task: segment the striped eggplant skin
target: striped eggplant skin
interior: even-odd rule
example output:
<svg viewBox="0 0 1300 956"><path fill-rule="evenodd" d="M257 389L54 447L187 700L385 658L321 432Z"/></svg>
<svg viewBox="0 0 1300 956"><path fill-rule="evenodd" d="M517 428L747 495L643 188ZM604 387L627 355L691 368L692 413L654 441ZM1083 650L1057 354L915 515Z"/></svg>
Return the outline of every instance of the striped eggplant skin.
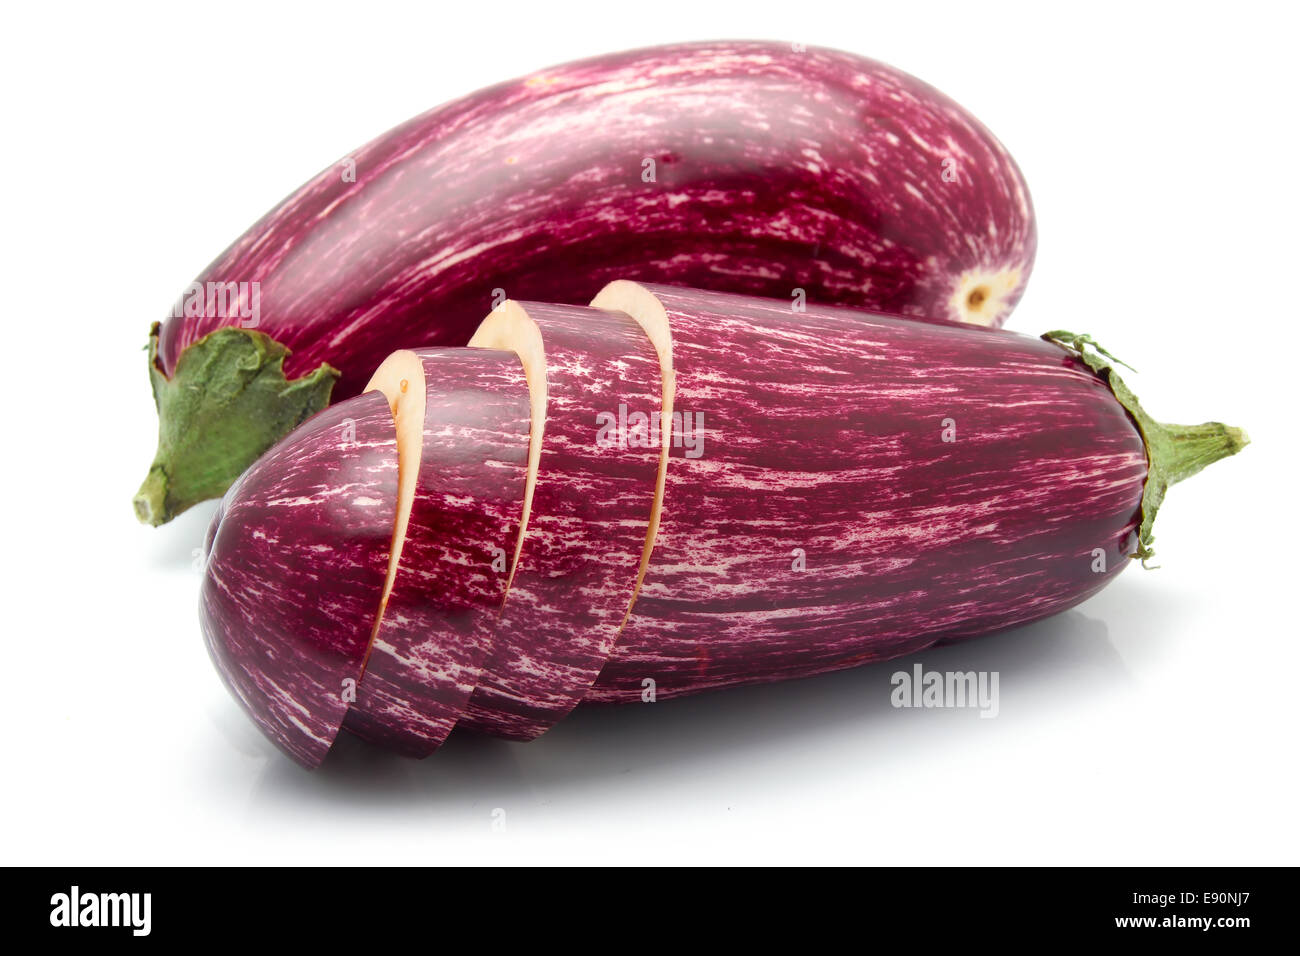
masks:
<svg viewBox="0 0 1300 956"><path fill-rule="evenodd" d="M362 738L408 756L426 757L440 746L464 710L491 645L508 578L508 560L518 539L529 445L530 405L527 385L518 357L512 352L460 348L420 350L427 394L420 471L396 576L371 645L356 700L344 721L344 728Z"/></svg>
<svg viewBox="0 0 1300 956"><path fill-rule="evenodd" d="M170 377L184 348L218 328L249 324L292 350L283 368L291 379L326 363L342 371L333 398L350 398L392 349L465 344L484 313L504 297L584 305L606 282L620 277L878 310L1000 325L1019 298L1032 266L1036 237L1029 192L1011 156L982 124L943 94L903 72L851 53L767 42L721 41L655 47L570 63L495 86L431 110L370 142L301 187L233 243L197 278L197 284L246 283L259 294L255 320L207 301L201 315L170 316L161 327L157 364Z"/></svg>
<svg viewBox="0 0 1300 956"><path fill-rule="evenodd" d="M629 608L646 540L659 466L659 449L649 438L649 415L659 409L662 389L657 354L642 330L628 315L575 306L510 302L536 324L545 353L546 408L536 483L518 560L495 631L493 651L460 725L513 740L531 740L550 728L580 702L612 651ZM622 419L635 422L624 433L609 425ZM645 416L643 428L636 430L637 415Z"/></svg>
<svg viewBox="0 0 1300 956"><path fill-rule="evenodd" d="M1129 563L1147 470L1146 446L1133 420L1101 379L1071 354L1038 338L827 308L793 312L788 305L745 297L651 286L671 325L676 385L674 412L701 416L702 456L670 446L662 518L645 581L616 648L586 699L597 702L638 701L652 679L656 698L814 674L915 652L941 640L982 634L1049 616L1087 599ZM593 304L610 308L621 299L615 282Z"/></svg>
<svg viewBox="0 0 1300 956"><path fill-rule="evenodd" d="M311 768L319 764L337 736L356 686L385 581L397 498L398 460L392 414L382 394L371 392L324 410L280 441L228 490L211 525L200 604L201 627L210 656L232 694L266 736L296 761Z"/></svg>

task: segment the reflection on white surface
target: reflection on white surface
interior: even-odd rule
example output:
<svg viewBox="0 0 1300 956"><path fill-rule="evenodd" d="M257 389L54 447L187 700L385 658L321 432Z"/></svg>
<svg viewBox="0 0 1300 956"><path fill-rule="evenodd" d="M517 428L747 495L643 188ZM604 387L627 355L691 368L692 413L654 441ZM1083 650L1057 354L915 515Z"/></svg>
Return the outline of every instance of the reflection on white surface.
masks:
<svg viewBox="0 0 1300 956"><path fill-rule="evenodd" d="M488 792L515 805L535 801L540 791L597 788L624 775L697 775L719 761L734 766L750 759L764 765L765 755L801 747L815 748L828 735L851 735L858 743L854 759L868 762L897 760L901 748L921 749L957 734L979 731L977 710L921 711L897 709L890 704L890 675L919 661L930 671L999 671L1002 701L998 720L1024 720L1026 701L1036 708L1043 697L1077 701L1095 693L1107 694L1130 679L1126 667L1108 639L1106 624L1075 610L1056 617L995 635L932 648L913 656L805 679L718 691L656 703L580 707L545 736L526 744L458 731L433 757L416 762L379 751L344 733L321 769L307 774L265 744L268 757L254 795L254 804L272 813L302 801L338 800L344 803L389 809L461 804Z"/></svg>

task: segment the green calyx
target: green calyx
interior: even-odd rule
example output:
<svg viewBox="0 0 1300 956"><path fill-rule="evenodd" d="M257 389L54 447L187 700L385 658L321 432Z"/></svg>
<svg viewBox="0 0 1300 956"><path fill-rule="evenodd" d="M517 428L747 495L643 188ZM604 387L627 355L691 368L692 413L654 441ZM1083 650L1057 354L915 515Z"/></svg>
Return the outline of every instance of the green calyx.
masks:
<svg viewBox="0 0 1300 956"><path fill-rule="evenodd" d="M1078 357L1106 383L1137 425L1145 444L1148 458L1148 475L1143 490L1137 548L1130 556L1145 563L1154 555L1152 525L1169 487L1197 473L1214 462L1237 453L1249 443L1249 437L1243 429L1212 422L1189 426L1164 424L1156 421L1143 409L1135 395L1116 372L1115 364L1131 368L1101 347L1089 336L1063 331L1055 331L1043 334L1042 339L1060 346Z"/></svg>
<svg viewBox="0 0 1300 956"><path fill-rule="evenodd" d="M149 374L159 418L158 450L147 476L132 502L139 521L156 526L167 522L200 501L220 497L235 479L278 439L327 405L339 372L326 364L297 379L286 380L282 365L290 350L261 332L236 327L219 329L182 350L172 377L166 378L157 365L159 323L151 328L148 347Z"/></svg>

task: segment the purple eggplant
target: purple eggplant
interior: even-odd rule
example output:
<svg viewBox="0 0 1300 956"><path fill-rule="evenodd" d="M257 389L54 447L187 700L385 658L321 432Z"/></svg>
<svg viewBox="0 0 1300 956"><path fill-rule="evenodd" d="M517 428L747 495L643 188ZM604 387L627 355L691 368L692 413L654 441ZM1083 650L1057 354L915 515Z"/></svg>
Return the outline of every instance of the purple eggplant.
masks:
<svg viewBox="0 0 1300 956"><path fill-rule="evenodd" d="M356 694L387 574L398 485L397 443L391 412L382 395L375 391L324 411L275 446L227 492L209 530L199 616L209 653L230 690L261 730L290 756L308 766L318 764L332 744Z"/></svg>
<svg viewBox="0 0 1300 956"><path fill-rule="evenodd" d="M357 395L381 360L396 348L465 345L483 315L505 298L583 304L609 280L621 277L992 325L1000 325L1021 295L1035 256L1035 227L1028 190L1012 159L987 129L943 94L898 70L849 53L760 42L709 42L644 49L568 64L495 86L427 112L371 142L300 188L232 244L183 292L170 317L152 330L149 369L159 415L159 451L134 503L140 520L157 525L204 498L215 497L274 441L325 404Z"/></svg>
<svg viewBox="0 0 1300 956"><path fill-rule="evenodd" d="M597 428L603 417L627 407L645 416L659 407L662 386L657 352L636 322L626 314L575 306L509 302L486 319L469 344L480 348L513 349L526 372L533 398L532 460L522 508L523 524L501 613L496 622L493 651L463 718L462 725L510 739L529 740L546 731L581 701L615 646L630 607L638 569L645 555L661 457L646 426L636 440L619 440Z"/></svg>
<svg viewBox="0 0 1300 956"><path fill-rule="evenodd" d="M1246 445L1244 432L1218 423L1168 427L1151 419L1116 372L1111 356L1086 337L1057 331L1041 338L832 307L797 309L782 301L621 281L608 285L587 308L508 303L486 321L475 341L496 351L446 349L411 356L423 376L386 373L398 406L397 445L410 484L434 500L440 461L457 521L412 520L414 495L391 481L356 498L357 481L376 472L334 437L334 423L390 407L374 392L341 403L295 432L234 486L219 513L204 592L205 629L227 681L267 733L306 766L316 765L340 724L404 753L429 753L453 725L524 740L545 731L576 703L628 701L804 676L881 660L1043 618L1086 600L1135 559L1152 556L1154 518L1168 487ZM490 394L509 394L512 437L484 443L457 422L480 422ZM431 386L434 354L446 400L403 418L401 384ZM462 593L476 580L473 628L445 627L447 594ZM409 580L402 606L381 599L389 552ZM359 690L345 719L328 690L359 671ZM365 646L376 615L379 633L403 634L410 653ZM490 551L514 555L509 577L492 578L483 570ZM480 497L494 509L467 538ZM394 548L377 543L385 520L398 531ZM311 715L312 734L292 730L298 715ZM447 662L454 662L455 694L445 692ZM524 468L524 405L531 415ZM375 462L391 473L391 450Z"/></svg>
<svg viewBox="0 0 1300 956"><path fill-rule="evenodd" d="M1151 556L1151 523L1166 486L1243 447L1243 433L1219 424L1165 427L1151 420L1089 339L1059 332L1043 339L824 309L795 313L785 303L620 281L603 290L594 305L627 311L672 340L672 412L694 432L695 458L665 431L666 481L654 549L632 615L588 700L640 700L650 680L661 698L710 688L797 677L912 653L936 642L987 633L1049 616L1091 597L1135 557Z"/></svg>
<svg viewBox="0 0 1300 956"><path fill-rule="evenodd" d="M369 383L390 399L399 436L401 483L398 494L389 581L365 666L365 677L343 727L362 738L409 756L424 757L436 750L457 723L480 679L480 670L494 650L499 611L507 591L509 561L519 539L529 447L530 395L519 358L510 352L460 348L394 352Z"/></svg>

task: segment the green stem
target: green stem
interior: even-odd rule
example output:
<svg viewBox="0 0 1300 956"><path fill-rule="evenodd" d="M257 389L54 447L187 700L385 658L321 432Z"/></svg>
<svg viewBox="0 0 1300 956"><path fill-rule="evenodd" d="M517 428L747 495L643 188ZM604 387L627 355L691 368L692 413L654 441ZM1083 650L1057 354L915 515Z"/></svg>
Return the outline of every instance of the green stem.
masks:
<svg viewBox="0 0 1300 956"><path fill-rule="evenodd" d="M1124 364L1097 344L1090 336L1055 330L1041 337L1062 347L1074 354L1103 379L1136 423L1146 446L1148 461L1148 475L1143 490L1137 548L1131 556L1145 562L1154 555L1152 525L1169 487L1195 474L1216 461L1234 455L1249 443L1249 437L1243 429L1212 422L1195 425L1174 425L1157 422L1143 409L1136 396L1115 371L1114 364Z"/></svg>
<svg viewBox="0 0 1300 956"><path fill-rule="evenodd" d="M1249 437L1243 429L1214 422L1192 425L1173 425L1151 422L1142 426L1147 439L1150 457L1159 463L1167 484L1171 486L1197 473L1210 464L1237 453L1249 443Z"/></svg>
<svg viewBox="0 0 1300 956"><path fill-rule="evenodd" d="M158 450L147 476L132 502L138 519L156 527L201 501L221 496L242 471L286 433L327 405L338 372L326 363L301 378L286 380L282 366L289 349L262 333L242 328L221 328L182 350L172 377L164 377L157 364L159 324L153 324L148 345L150 379L159 416Z"/></svg>

